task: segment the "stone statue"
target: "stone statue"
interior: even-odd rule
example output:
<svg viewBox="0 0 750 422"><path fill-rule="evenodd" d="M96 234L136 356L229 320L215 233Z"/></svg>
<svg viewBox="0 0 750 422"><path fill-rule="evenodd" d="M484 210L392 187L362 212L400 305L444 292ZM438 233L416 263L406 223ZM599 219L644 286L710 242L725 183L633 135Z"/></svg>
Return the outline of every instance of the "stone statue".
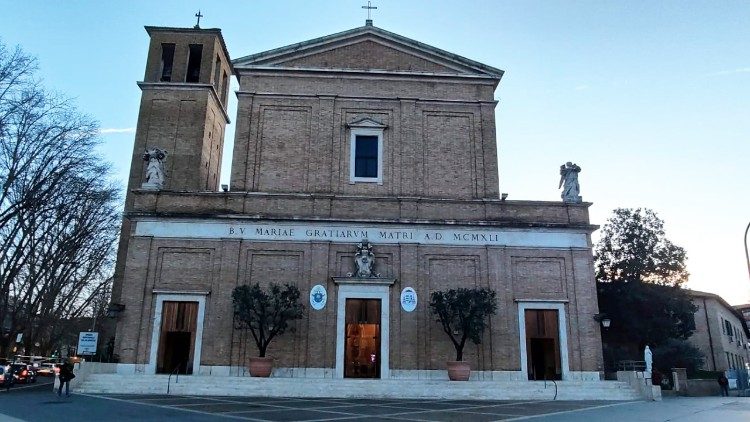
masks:
<svg viewBox="0 0 750 422"><path fill-rule="evenodd" d="M561 195L563 202L578 203L582 202L582 198L580 195L580 190L578 180L578 174L582 170L578 165L568 162L565 164L560 166L560 174L561 176L559 186L558 188L562 187L563 191Z"/></svg>
<svg viewBox="0 0 750 422"><path fill-rule="evenodd" d="M646 367L645 371L649 373L653 372L652 371L652 364L653 362L652 353L648 345L645 346L644 355L644 359Z"/></svg>
<svg viewBox="0 0 750 422"><path fill-rule="evenodd" d="M354 276L360 278L367 278L380 277L380 275L374 273L374 269L375 257L372 251L373 248L367 239L363 239L362 242L357 245L357 251L355 254L355 262L357 269L356 273L352 274Z"/></svg>
<svg viewBox="0 0 750 422"><path fill-rule="evenodd" d="M143 158L147 163L146 174L146 181L142 184L142 188L159 189L163 187L165 180L164 161L168 151L157 148L153 148L145 151Z"/></svg>

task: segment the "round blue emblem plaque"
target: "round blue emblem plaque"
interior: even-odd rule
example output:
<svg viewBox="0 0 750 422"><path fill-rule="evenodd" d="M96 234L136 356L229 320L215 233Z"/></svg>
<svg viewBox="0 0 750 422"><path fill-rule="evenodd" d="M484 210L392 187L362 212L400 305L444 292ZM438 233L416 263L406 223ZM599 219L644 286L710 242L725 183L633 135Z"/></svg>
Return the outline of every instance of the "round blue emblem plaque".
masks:
<svg viewBox="0 0 750 422"><path fill-rule="evenodd" d="M311 307L315 310L320 310L324 308L326 304L327 298L327 293L325 287L319 284L314 286L313 286L310 292L310 301Z"/></svg>
<svg viewBox="0 0 750 422"><path fill-rule="evenodd" d="M415 290L410 287L405 287L401 293L400 300L403 310L407 312L411 312L415 310L417 305L417 295Z"/></svg>

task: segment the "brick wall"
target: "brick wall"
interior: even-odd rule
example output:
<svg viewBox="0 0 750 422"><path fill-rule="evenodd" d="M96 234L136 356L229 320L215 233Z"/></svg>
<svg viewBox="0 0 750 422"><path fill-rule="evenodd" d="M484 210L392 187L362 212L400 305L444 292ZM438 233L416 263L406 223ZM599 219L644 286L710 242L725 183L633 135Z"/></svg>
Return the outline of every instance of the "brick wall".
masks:
<svg viewBox="0 0 750 422"><path fill-rule="evenodd" d="M594 281L588 252L517 248L477 247L429 247L402 244L398 245L376 245L377 272L399 279L390 294L390 360L392 369L444 369L444 361L454 359L453 347L427 307L431 291L460 286L487 286L497 291L499 307L497 315L492 317L482 345L469 344L465 350L465 359L477 370L520 370L517 300L535 298L565 301L570 370L599 371L602 360L598 325L591 316L597 312ZM208 290L203 342L202 365L245 365L244 358L256 354L254 343L232 327L231 292L236 285L250 283L288 282L297 285L303 293L303 302L307 304L307 293L314 284L323 284L328 290L328 305L321 311L307 309L305 318L294 323L295 333L287 333L273 342L268 351L280 367L334 367L336 334L336 287L331 278L354 270L354 245L323 243L264 242L229 240L218 241L139 238L134 236L126 268L127 283L122 295L129 305L118 326L118 351L123 363L144 363L148 360L155 299L154 290ZM400 291L409 285L417 291L419 302L416 311L406 314L399 305Z"/></svg>

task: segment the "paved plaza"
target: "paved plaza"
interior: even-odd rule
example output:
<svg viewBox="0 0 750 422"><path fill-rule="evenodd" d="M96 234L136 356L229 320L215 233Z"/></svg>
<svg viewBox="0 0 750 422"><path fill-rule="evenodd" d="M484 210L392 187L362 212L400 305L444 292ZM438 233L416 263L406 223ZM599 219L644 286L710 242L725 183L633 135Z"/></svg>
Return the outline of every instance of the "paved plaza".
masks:
<svg viewBox="0 0 750 422"><path fill-rule="evenodd" d="M37 385L0 392L0 420L33 422L54 420L77 421L161 421L165 420L196 421L242 420L257 421L456 421L469 422L525 420L554 421L604 421L608 422L631 421L706 421L737 422L750 420L750 398L672 398L659 402L550 401L496 401L440 400L354 399L320 399L182 396L174 395L100 395L74 394L67 398L59 398L51 392L51 385Z"/></svg>

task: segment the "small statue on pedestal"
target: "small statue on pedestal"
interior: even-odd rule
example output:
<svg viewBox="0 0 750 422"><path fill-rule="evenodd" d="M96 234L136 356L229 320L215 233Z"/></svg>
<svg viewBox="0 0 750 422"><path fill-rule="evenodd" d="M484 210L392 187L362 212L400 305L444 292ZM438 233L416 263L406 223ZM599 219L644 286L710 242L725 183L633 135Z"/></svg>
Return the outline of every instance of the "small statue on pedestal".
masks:
<svg viewBox="0 0 750 422"><path fill-rule="evenodd" d="M167 155L167 151L157 148L153 148L145 151L142 159L147 162L146 175L146 179L142 186L145 189L162 189L165 181L164 161Z"/></svg>
<svg viewBox="0 0 750 422"><path fill-rule="evenodd" d="M580 189L578 181L578 175L581 171L580 167L568 161L566 164L560 166L560 174L561 176L559 186L558 188L562 187L563 191L561 195L563 202L578 203L582 203L582 198L580 195Z"/></svg>
<svg viewBox="0 0 750 422"><path fill-rule="evenodd" d="M652 353L648 345L645 346L644 354L645 368L645 372L651 373L652 372L652 368L653 360Z"/></svg>

